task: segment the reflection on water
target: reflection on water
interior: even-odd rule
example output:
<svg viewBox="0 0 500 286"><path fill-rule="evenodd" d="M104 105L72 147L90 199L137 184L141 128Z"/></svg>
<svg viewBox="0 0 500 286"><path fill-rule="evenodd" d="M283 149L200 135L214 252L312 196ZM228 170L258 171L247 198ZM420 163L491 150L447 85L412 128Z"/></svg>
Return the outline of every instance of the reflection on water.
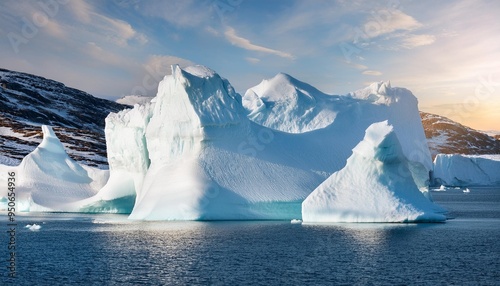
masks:
<svg viewBox="0 0 500 286"><path fill-rule="evenodd" d="M353 284L425 284L429 285L466 284L494 284L500 276L500 216L497 210L500 203L500 192L471 190L470 194L442 192L435 199L455 214L455 219L443 224L302 224L292 224L288 221L218 222L152 222L130 221L123 215L30 214L18 216L18 265L19 277L16 285L138 285L235 285L250 284L254 285ZM36 233L22 227L34 223L41 225L42 229ZM0 279L0 285L10 285L5 281ZM7 256L5 247L1 255ZM6 244L5 235L1 243ZM463 196L470 196L467 202Z"/></svg>

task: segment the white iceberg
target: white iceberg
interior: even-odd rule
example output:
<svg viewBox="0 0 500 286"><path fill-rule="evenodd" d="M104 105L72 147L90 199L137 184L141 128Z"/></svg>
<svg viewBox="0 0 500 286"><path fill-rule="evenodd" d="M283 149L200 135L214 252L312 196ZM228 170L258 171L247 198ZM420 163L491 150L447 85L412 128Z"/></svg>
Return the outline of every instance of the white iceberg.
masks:
<svg viewBox="0 0 500 286"><path fill-rule="evenodd" d="M156 96L149 107L135 106L132 110L110 115L107 120L106 132L111 174L111 178L117 178L117 183L109 183L97 196L105 190L109 200L130 195L135 189L136 199L130 218L156 220L281 219L289 219L301 217L301 204L314 188L334 172L342 168L352 149L363 137L364 129L376 120L391 118L398 122L395 128L404 140L403 148L406 155L412 158L412 173L424 186L432 165L428 149L424 147L425 138L420 121L415 97L405 89L393 89L387 84L376 84L359 93L371 95L369 99L349 95L343 97L326 95L283 74L254 92L263 92L275 101L263 116L264 109L260 108L247 113L253 99L258 106L259 98L248 99L249 95L242 98L234 90L228 81L206 67L196 66L183 69L173 65L171 74L161 82ZM287 111L289 116L284 118L277 107L287 101L287 91L302 89L291 97L299 100ZM133 126L137 132L129 134L125 143L121 134ZM307 103L315 112L306 112L301 106ZM256 125L246 115L253 119L262 118ZM379 97L386 100L372 100Z"/></svg>
<svg viewBox="0 0 500 286"><path fill-rule="evenodd" d="M150 165L148 150L145 134L147 126L151 118L154 103L147 103L143 105L135 105L133 109L127 109L117 113L111 113L106 119L106 125L105 130L110 177L106 184L96 195L81 202L82 206L79 211L96 213L100 212L113 213L124 213L129 214L134 207L137 191L141 189L145 175Z"/></svg>
<svg viewBox="0 0 500 286"><path fill-rule="evenodd" d="M315 189L305 200L302 204L302 218L305 223L316 222L416 222L420 221L439 222L446 220L442 209L427 199L419 190L412 177L408 162L402 151L401 146L392 126L386 121L372 124L366 131L364 139L355 147L344 168L331 176Z"/></svg>
<svg viewBox="0 0 500 286"><path fill-rule="evenodd" d="M102 170L82 165L76 162L67 155L62 144L59 140L50 126L42 125L43 139L37 148L23 159L19 166L13 167L2 167L2 168L14 173L17 211L79 211L79 202L85 199L91 197L97 193L107 181L109 174L108 170Z"/></svg>
<svg viewBox="0 0 500 286"><path fill-rule="evenodd" d="M37 224L33 224L31 225L29 224L24 227L28 229L31 231L37 231L41 229L41 226Z"/></svg>
<svg viewBox="0 0 500 286"><path fill-rule="evenodd" d="M434 161L434 180L440 184L447 186L458 186L462 187L467 186L487 186L500 185L500 155L471 155L449 154L438 154Z"/></svg>
<svg viewBox="0 0 500 286"><path fill-rule="evenodd" d="M376 83L362 90L343 96L328 95L283 73L247 92L243 98L232 88L228 81L206 67L196 66L183 69L173 65L171 75L166 76L160 84L157 96L148 103L107 116L105 130L110 171L102 171L82 166L70 159L49 127L44 127L44 142L16 168L19 178L20 203L27 211L61 211L130 213L130 219L163 220L218 220L273 219L289 220L301 217L302 203L316 187L335 172L343 168L353 149L363 138L365 129L373 123L385 120L393 122L393 130L398 137L412 177L420 186L425 188L432 165L418 111L416 98L406 89L391 87L389 83ZM0 175L0 183L7 180L3 171ZM7 194L0 194L4 202Z"/></svg>

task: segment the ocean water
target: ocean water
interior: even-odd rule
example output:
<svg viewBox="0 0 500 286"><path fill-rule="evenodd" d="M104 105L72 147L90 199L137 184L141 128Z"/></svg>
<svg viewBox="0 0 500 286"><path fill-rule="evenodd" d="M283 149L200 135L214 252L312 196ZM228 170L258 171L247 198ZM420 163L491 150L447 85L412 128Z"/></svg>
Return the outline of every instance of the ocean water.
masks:
<svg viewBox="0 0 500 286"><path fill-rule="evenodd" d="M19 215L16 237L17 279L7 279L7 235L2 235L0 254L4 257L0 285L500 285L500 188L471 188L470 194L454 189L441 192L432 192L435 201L450 211L449 216L453 218L445 223L433 224L329 224L322 225L292 224L288 221L212 222L130 222L122 215L93 215L48 213ZM42 228L37 231L27 230L24 225L38 223ZM3 226L6 230L7 216L1 216Z"/></svg>

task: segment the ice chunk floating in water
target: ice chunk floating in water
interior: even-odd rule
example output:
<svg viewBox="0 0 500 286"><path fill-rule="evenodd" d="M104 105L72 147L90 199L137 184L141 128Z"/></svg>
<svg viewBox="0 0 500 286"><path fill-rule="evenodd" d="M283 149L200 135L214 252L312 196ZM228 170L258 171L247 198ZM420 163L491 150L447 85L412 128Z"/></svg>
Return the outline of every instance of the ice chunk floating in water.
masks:
<svg viewBox="0 0 500 286"><path fill-rule="evenodd" d="M31 231L37 231L41 229L41 226L37 224L34 224L32 225L29 224L24 227L28 229Z"/></svg>
<svg viewBox="0 0 500 286"><path fill-rule="evenodd" d="M434 176L436 182L448 186L459 186L463 187L468 186L500 186L500 155L472 155L450 154L438 154L434 161Z"/></svg>
<svg viewBox="0 0 500 286"><path fill-rule="evenodd" d="M353 154L349 158L345 167L331 176L310 194L302 204L303 222L415 222L419 221L440 222L446 220L441 208L431 202L420 192L411 175L407 160L403 153L398 139L394 132L393 127L386 121L372 124L366 131L365 137L353 150Z"/></svg>

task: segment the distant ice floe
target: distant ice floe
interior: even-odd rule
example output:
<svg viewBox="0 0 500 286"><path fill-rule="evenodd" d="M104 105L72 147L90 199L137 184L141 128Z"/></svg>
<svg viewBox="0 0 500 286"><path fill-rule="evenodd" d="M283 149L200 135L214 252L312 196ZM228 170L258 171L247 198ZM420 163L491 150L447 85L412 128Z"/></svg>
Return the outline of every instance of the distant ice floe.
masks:
<svg viewBox="0 0 500 286"><path fill-rule="evenodd" d="M450 154L438 154L434 161L434 173L435 181L446 186L456 186L460 187L473 186L500 186L500 155L472 155Z"/></svg>
<svg viewBox="0 0 500 286"><path fill-rule="evenodd" d="M31 231L37 231L41 229L41 226L37 224L33 224L31 225L29 224L24 227L28 229Z"/></svg>

